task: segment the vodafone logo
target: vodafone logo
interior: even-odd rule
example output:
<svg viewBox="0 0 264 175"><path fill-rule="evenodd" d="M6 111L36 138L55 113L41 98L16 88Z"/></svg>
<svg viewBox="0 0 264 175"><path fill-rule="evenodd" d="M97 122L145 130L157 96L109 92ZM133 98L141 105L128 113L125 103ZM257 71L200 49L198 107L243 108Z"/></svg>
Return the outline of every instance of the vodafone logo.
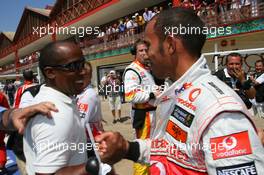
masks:
<svg viewBox="0 0 264 175"><path fill-rule="evenodd" d="M88 104L80 103L78 105L80 111L83 112L87 112L88 110Z"/></svg>
<svg viewBox="0 0 264 175"><path fill-rule="evenodd" d="M243 132L232 134L230 135L213 138L210 139L210 141L212 156L214 160L232 157L235 157L245 155L252 154L252 151L249 139L248 133L247 131L243 131Z"/></svg>
<svg viewBox="0 0 264 175"><path fill-rule="evenodd" d="M193 100L194 102L196 98L200 95L201 91L201 89L200 88L196 88L192 90L189 95L189 101L193 102Z"/></svg>
<svg viewBox="0 0 264 175"><path fill-rule="evenodd" d="M188 101L181 98L176 99L178 100L178 104L179 103L190 109L194 111L196 110L196 106L195 106L190 102L188 102Z"/></svg>
<svg viewBox="0 0 264 175"><path fill-rule="evenodd" d="M226 149L227 150L229 151L230 150L236 147L237 145L237 141L235 137L231 136L230 137L226 137L223 141L222 143L223 145Z"/></svg>

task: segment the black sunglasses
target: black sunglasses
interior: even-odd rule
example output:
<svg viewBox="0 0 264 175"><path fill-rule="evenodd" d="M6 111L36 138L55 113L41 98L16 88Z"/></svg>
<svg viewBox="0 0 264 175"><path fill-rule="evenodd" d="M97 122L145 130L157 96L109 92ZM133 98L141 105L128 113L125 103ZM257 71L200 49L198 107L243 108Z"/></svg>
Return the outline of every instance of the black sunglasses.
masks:
<svg viewBox="0 0 264 175"><path fill-rule="evenodd" d="M79 71L83 69L85 65L85 58L82 57L81 59L76 61L65 64L59 65L50 65L45 67L50 67L55 68L62 69L62 70L74 72L75 71Z"/></svg>

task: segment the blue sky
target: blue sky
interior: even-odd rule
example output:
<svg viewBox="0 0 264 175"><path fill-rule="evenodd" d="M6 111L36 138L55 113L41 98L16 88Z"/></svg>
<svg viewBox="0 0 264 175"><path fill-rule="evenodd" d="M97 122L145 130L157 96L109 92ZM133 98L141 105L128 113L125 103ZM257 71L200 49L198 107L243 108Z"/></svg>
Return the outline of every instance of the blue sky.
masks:
<svg viewBox="0 0 264 175"><path fill-rule="evenodd" d="M10 31L15 32L23 13L25 7L27 6L39 8L45 8L45 6L49 4L50 5L55 3L57 1L55 0L1 0L0 3L0 32L2 31L7 32L5 31Z"/></svg>

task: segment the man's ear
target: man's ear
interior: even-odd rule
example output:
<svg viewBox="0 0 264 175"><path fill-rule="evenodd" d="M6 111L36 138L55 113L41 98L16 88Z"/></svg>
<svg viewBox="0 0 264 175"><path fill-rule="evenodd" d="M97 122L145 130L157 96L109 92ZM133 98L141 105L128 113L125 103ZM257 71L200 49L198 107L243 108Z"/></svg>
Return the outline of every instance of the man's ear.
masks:
<svg viewBox="0 0 264 175"><path fill-rule="evenodd" d="M51 79L55 79L56 76L55 73L54 69L50 68L51 67L48 67L44 68L44 73L47 78L53 80Z"/></svg>
<svg viewBox="0 0 264 175"><path fill-rule="evenodd" d="M174 54L176 50L176 42L175 38L171 36L167 36L166 39L166 44L167 50L170 55Z"/></svg>

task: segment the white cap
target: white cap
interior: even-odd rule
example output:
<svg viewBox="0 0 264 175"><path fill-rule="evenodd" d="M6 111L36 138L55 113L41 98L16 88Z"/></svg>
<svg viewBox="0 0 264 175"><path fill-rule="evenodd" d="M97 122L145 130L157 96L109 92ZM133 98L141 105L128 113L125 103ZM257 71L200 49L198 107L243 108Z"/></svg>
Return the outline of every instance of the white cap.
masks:
<svg viewBox="0 0 264 175"><path fill-rule="evenodd" d="M134 16L138 16L140 14L137 13L136 12Z"/></svg>
<svg viewBox="0 0 264 175"><path fill-rule="evenodd" d="M132 16L132 18L135 18L135 16Z"/></svg>
<svg viewBox="0 0 264 175"><path fill-rule="evenodd" d="M113 74L115 74L115 72L116 71L112 70L108 73Z"/></svg>

